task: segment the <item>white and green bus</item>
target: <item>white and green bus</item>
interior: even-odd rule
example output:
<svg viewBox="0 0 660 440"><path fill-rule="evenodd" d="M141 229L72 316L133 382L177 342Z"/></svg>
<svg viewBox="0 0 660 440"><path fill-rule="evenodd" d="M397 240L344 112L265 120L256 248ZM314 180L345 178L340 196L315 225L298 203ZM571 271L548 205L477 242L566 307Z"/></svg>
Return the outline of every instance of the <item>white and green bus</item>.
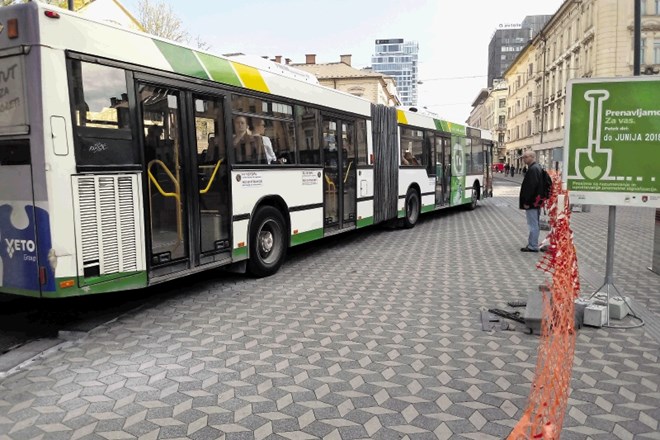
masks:
<svg viewBox="0 0 660 440"><path fill-rule="evenodd" d="M276 273L289 247L378 223L395 221L412 228L421 213L459 205L474 207L480 198L491 195L492 142L484 132L408 110L389 108L322 86L309 74L259 58L223 58L141 33L86 19L72 12L36 2L0 8L0 292L44 298L55 298L140 288L223 265L259 276Z"/></svg>

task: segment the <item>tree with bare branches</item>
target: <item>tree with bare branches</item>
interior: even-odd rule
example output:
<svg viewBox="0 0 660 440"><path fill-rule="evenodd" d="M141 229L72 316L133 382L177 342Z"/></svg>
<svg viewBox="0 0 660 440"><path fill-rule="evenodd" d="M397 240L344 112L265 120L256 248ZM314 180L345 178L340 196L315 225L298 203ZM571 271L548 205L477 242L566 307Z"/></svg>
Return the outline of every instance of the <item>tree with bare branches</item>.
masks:
<svg viewBox="0 0 660 440"><path fill-rule="evenodd" d="M162 0L139 0L138 5L137 19L144 28L146 32L154 35L174 41L186 44L194 44L198 49L207 50L211 47L197 35L194 39L184 27L182 20L178 17L169 4Z"/></svg>
<svg viewBox="0 0 660 440"><path fill-rule="evenodd" d="M174 12L169 4L163 1L141 0L138 3L137 19L148 33L177 42L187 43L190 39L189 33L184 29L182 21Z"/></svg>

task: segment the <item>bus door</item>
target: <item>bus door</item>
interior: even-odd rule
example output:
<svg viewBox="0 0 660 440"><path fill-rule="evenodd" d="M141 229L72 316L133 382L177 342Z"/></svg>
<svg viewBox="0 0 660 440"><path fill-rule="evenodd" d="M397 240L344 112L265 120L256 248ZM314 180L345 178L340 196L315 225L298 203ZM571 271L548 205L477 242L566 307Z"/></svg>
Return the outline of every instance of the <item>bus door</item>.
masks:
<svg viewBox="0 0 660 440"><path fill-rule="evenodd" d="M223 98L198 95L193 95L194 124L193 151L192 163L196 163L196 174L198 186L193 195L196 202L195 235L199 245L196 251L200 259L199 264L205 264L228 258L231 249L230 240L230 211L229 170L227 156L224 103Z"/></svg>
<svg viewBox="0 0 660 440"><path fill-rule="evenodd" d="M186 270L203 264L228 258L229 242L229 208L224 155L225 136L222 98L207 98L190 94L174 87L148 84L138 84L138 98L144 139L146 224L148 240L147 250L150 272L152 276L161 276Z"/></svg>
<svg viewBox="0 0 660 440"><path fill-rule="evenodd" d="M492 160L493 156L493 142L484 140L483 143L484 167L484 188L482 191L482 197L487 197L492 195L493 168Z"/></svg>
<svg viewBox="0 0 660 440"><path fill-rule="evenodd" d="M356 195L356 166L355 129L354 123L326 116L323 121L324 187L324 226L326 234L345 229L355 227L357 206Z"/></svg>
<svg viewBox="0 0 660 440"><path fill-rule="evenodd" d="M436 159L436 165L438 169L437 173L436 188L436 204L439 206L445 206L449 205L450 194L451 190L451 146L449 137L435 137L436 151L435 149Z"/></svg>

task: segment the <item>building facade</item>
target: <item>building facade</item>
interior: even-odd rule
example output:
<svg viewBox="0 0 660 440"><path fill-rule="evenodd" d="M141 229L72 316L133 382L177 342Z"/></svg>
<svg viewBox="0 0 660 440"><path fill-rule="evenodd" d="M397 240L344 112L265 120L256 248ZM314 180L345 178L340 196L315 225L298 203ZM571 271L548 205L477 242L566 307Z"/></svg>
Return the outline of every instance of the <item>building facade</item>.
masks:
<svg viewBox="0 0 660 440"><path fill-rule="evenodd" d="M535 98L536 94L535 71L535 52L530 50L531 42L520 54L509 67L505 73L505 77L509 85L508 89L505 146L505 162L518 169L524 166L519 158L524 150L533 146L536 127L535 114Z"/></svg>
<svg viewBox="0 0 660 440"><path fill-rule="evenodd" d="M503 80L499 80L494 82L493 86L490 90L489 96L486 102L486 119L488 128L491 132L496 148L496 153L493 158L493 163L504 163L506 160L506 145L507 109L508 87L507 83Z"/></svg>
<svg viewBox="0 0 660 440"><path fill-rule="evenodd" d="M521 86L510 92L508 106L512 116L508 119L506 146L509 157L515 160L523 145L536 151L538 160L546 168L561 169L564 141L566 86L569 80L576 78L633 76L634 2L627 0L582 0L581 2L565 1L530 44L525 47L504 74L505 79L510 86L516 85L520 76ZM643 74L660 74L660 0L642 0L642 54L641 69ZM528 135L529 106L524 107L523 102L528 103L530 90L533 105L532 136ZM524 66L531 74L519 75ZM521 110L518 114L517 100L521 100Z"/></svg>
<svg viewBox="0 0 660 440"><path fill-rule="evenodd" d="M416 106L418 99L418 57L419 47L417 42L413 41L404 41L404 39L386 39L384 40L376 40L375 45L375 52L372 58L372 70L395 79L396 83L396 87L403 106Z"/></svg>
<svg viewBox="0 0 660 440"><path fill-rule="evenodd" d="M489 44L488 55L488 86L492 87L495 80L503 78L503 74L520 52L529 42L543 27L552 16L550 15L537 15L525 17L521 24L509 25L501 25L503 28L496 30Z"/></svg>
<svg viewBox="0 0 660 440"><path fill-rule="evenodd" d="M339 62L316 64L316 54L307 54L305 64L290 64L290 66L315 75L321 85L362 97L374 103L390 106L396 106L401 105L394 78L366 69L361 70L351 67L351 55L341 55Z"/></svg>
<svg viewBox="0 0 660 440"><path fill-rule="evenodd" d="M480 91L472 105L472 110L466 123L471 126L485 130L490 131L495 144L495 150L493 159L493 163L502 163L506 161L505 148L505 139L507 111L507 98L508 88L506 83L501 80L497 80L492 88L485 88Z"/></svg>
<svg viewBox="0 0 660 440"><path fill-rule="evenodd" d="M483 88L478 94L475 100L472 104L472 109L467 121L466 122L469 126L478 128L487 129L486 125L486 101L489 94L489 89Z"/></svg>

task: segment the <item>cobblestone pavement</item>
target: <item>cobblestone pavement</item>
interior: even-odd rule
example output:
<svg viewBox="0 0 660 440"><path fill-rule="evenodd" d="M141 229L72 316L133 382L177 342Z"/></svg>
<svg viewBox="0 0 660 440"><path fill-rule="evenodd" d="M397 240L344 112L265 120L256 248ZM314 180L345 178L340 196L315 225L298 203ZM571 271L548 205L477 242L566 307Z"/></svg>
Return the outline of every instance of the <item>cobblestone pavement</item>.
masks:
<svg viewBox="0 0 660 440"><path fill-rule="evenodd" d="M506 308L506 300L523 299L545 278L535 267L538 255L519 252L527 233L523 214L516 209L517 185L498 178L495 198L486 201L474 212L453 211L425 216L412 231L373 228L295 250L278 274L262 281L229 275L191 279L185 292L162 299L89 332L86 336L50 352L0 382L0 439L158 438L293 439L502 439L512 429L525 405L535 367L538 338L518 331L482 332L478 309L485 307ZM660 439L660 369L658 358L660 343L642 329L622 330L584 328L579 332L571 393L562 439ZM654 315L659 313L660 278L648 271L654 212L641 209L619 209L616 284ZM575 214L573 222L581 265L590 266L597 274L604 265L606 210L595 207L591 213Z"/></svg>

